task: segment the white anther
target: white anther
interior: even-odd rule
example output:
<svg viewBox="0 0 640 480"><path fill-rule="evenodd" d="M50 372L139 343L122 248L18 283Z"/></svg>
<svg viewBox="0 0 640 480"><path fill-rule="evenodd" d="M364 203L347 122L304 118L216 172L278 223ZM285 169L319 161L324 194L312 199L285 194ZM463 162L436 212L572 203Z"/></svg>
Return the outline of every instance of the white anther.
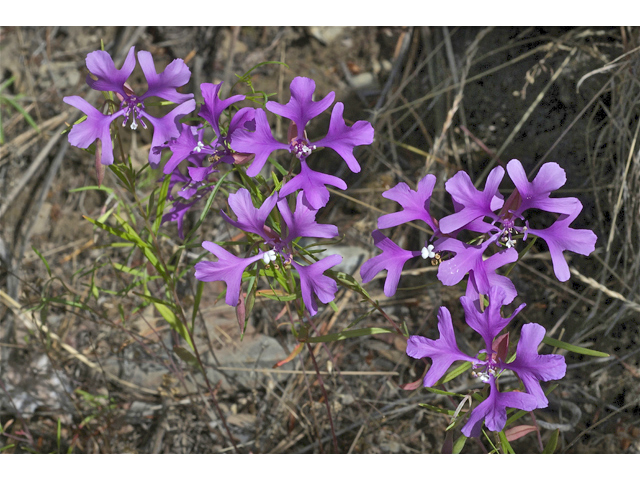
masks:
<svg viewBox="0 0 640 480"><path fill-rule="evenodd" d="M198 144L194 147L193 151L197 153L201 153L200 152L204 146L204 144L202 142L198 141Z"/></svg>
<svg viewBox="0 0 640 480"><path fill-rule="evenodd" d="M263 253L263 263L268 264L276 260L277 256L274 250L271 250Z"/></svg>
<svg viewBox="0 0 640 480"><path fill-rule="evenodd" d="M423 259L431 258L435 258L434 246L430 244L426 247L423 247L421 251L421 255Z"/></svg>

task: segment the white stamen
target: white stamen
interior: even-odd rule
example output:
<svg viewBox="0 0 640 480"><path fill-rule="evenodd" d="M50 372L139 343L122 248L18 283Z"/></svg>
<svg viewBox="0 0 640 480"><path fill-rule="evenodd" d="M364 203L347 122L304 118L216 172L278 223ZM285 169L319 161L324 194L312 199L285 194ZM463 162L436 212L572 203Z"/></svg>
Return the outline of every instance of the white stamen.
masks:
<svg viewBox="0 0 640 480"><path fill-rule="evenodd" d="M273 261L275 261L277 257L275 251L271 250L263 253L263 262L267 265Z"/></svg>
<svg viewBox="0 0 640 480"><path fill-rule="evenodd" d="M423 259L431 258L435 258L434 246L430 244L426 247L423 247L421 251L421 255Z"/></svg>
<svg viewBox="0 0 640 480"><path fill-rule="evenodd" d="M198 143L196 147L194 147L193 151L197 153L201 153L200 152L204 146L204 144L202 142L198 141Z"/></svg>

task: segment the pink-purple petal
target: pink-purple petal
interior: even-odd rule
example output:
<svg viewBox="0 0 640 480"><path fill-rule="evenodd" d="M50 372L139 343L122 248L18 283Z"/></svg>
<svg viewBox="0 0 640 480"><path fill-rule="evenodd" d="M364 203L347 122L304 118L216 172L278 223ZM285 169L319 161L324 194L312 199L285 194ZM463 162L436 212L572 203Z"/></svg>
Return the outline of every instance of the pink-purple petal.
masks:
<svg viewBox="0 0 640 480"><path fill-rule="evenodd" d="M325 271L340 263L343 258L339 255L335 254L327 257L315 263L305 266L301 265L296 262L292 262L292 265L299 274L301 293L305 306L312 317L318 312L317 302L315 301L314 293L323 305L334 300L338 288L336 282L332 279L324 275Z"/></svg>
<svg viewBox="0 0 640 480"><path fill-rule="evenodd" d="M117 92L124 96L127 96L124 87L126 81L134 70L136 62L134 53L135 47L132 46L129 51L121 69L117 69L109 53L105 51L100 50L89 53L86 58L86 64L90 73L86 79L87 83L92 89L102 91L110 91ZM91 75L96 76L98 80L94 80Z"/></svg>
<svg viewBox="0 0 640 480"><path fill-rule="evenodd" d="M378 228L381 229L389 228L416 220L422 220L435 231L437 227L430 213L430 200L436 181L435 175L428 174L419 181L416 191L412 190L406 183L402 182L390 189L382 193L382 197L398 202L403 209L401 211L384 215L378 218Z"/></svg>
<svg viewBox="0 0 640 480"><path fill-rule="evenodd" d="M450 311L445 307L440 307L438 315L438 328L440 335L439 340L433 340L420 336L413 335L408 338L406 352L408 356L419 359L428 357L432 360L432 364L424 379L424 387L432 387L446 372L454 361L463 361L476 362L475 358L465 354L459 350L456 341Z"/></svg>
<svg viewBox="0 0 640 480"><path fill-rule="evenodd" d="M384 286L384 292L387 297L393 296L396 292L404 264L410 259L421 255L421 251L408 251L403 249L397 245L378 230L372 232L375 245L382 250L382 253L366 261L362 266L360 270L361 277L364 283L371 281L381 270L387 270L387 275Z"/></svg>
<svg viewBox="0 0 640 480"><path fill-rule="evenodd" d="M181 87L187 84L192 73L182 59L175 59L168 65L162 73L158 74L156 71L154 62L151 53L146 51L140 51L138 54L138 60L145 76L148 86L148 91L139 98L144 99L154 96L179 104L195 97L192 93L185 94L177 92L177 88Z"/></svg>
<svg viewBox="0 0 640 480"><path fill-rule="evenodd" d="M343 118L344 104L338 101L333 109L328 133L326 137L319 141L315 142L316 147L324 147L331 148L343 158L352 172L356 173L360 172L361 168L353 154L353 150L355 146L372 144L374 137L374 130L370 123L366 121L358 121L351 127L347 127Z"/></svg>
<svg viewBox="0 0 640 480"><path fill-rule="evenodd" d="M297 128L299 136L302 136L308 122L326 110L333 103L335 96L335 92L330 92L321 100L314 102L312 98L315 91L316 85L312 79L304 77L295 77L290 85L291 97L289 102L283 105L273 101L267 102L266 107L271 112L294 122Z"/></svg>
<svg viewBox="0 0 640 480"><path fill-rule="evenodd" d="M306 161L301 160L301 171L285 184L280 190L280 196L284 197L298 190L302 190L310 206L317 210L325 206L329 200L330 194L325 185L330 185L342 190L346 190L347 186L343 180L335 176L314 171L307 165Z"/></svg>
<svg viewBox="0 0 640 480"><path fill-rule="evenodd" d="M206 241L202 243L203 247L218 257L218 262L202 261L195 265L196 272L195 277L201 281L224 281L227 286L225 301L228 305L234 306L238 305L240 292L242 276L245 269L262 258L262 253L258 254L252 257L242 259L235 256L213 242Z"/></svg>

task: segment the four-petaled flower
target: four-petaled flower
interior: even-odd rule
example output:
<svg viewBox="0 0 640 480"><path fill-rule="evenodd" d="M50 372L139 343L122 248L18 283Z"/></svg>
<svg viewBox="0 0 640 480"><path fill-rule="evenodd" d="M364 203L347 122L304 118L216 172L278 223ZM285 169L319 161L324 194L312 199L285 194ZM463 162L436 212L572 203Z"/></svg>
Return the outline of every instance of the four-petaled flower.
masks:
<svg viewBox="0 0 640 480"><path fill-rule="evenodd" d="M439 340L433 340L420 336L410 336L407 343L406 354L413 358L431 358L432 364L424 379L424 387L432 387L441 378L455 361L466 361L472 363L472 375L490 387L487 398L475 407L462 431L465 436L476 437L480 434L483 419L489 431L501 431L505 426L507 418L506 409L513 408L528 411L547 406L548 402L540 386L540 381L558 380L564 377L566 370L564 357L557 355L538 355L537 349L545 334L545 329L537 324L527 324L522 327L521 336L516 349L516 360L510 363L506 362L506 348L499 348L500 340L495 337L525 305L520 306L509 318L501 318L500 309L504 303L504 295L499 288L492 288L489 307L483 312L477 310L473 300L464 297L460 298L464 308L467 323L483 337L486 348L479 351L476 357L469 356L458 348L449 311L446 307L441 307L438 316ZM512 370L522 381L527 392L512 391L508 392L500 392L496 382L504 370Z"/></svg>
<svg viewBox="0 0 640 480"><path fill-rule="evenodd" d="M77 108L87 115L87 120L73 126L69 134L69 143L80 148L87 148L97 139L101 139L101 163L105 165L113 164L113 148L110 133L110 125L117 117L124 117L123 126L129 121L132 130L136 130L139 125L147 129L146 120L154 127L151 148L149 154L149 163L155 168L160 160L160 153L154 148L163 144L171 139L179 136L178 120L195 109L196 104L192 94L177 93L177 88L186 84L190 77L190 71L182 59L176 59L167 66L163 73L157 73L150 53L145 51L138 52L138 60L148 84L148 90L143 95L136 95L126 81L133 71L136 64L134 53L135 47L131 47L121 69L117 69L110 55L104 51L95 51L87 54L86 63L89 73L86 79L88 85L95 90L114 92L120 102L113 113L106 116L79 96L63 97L64 102ZM147 113L144 101L151 97L158 97L178 105L162 118L157 118Z"/></svg>

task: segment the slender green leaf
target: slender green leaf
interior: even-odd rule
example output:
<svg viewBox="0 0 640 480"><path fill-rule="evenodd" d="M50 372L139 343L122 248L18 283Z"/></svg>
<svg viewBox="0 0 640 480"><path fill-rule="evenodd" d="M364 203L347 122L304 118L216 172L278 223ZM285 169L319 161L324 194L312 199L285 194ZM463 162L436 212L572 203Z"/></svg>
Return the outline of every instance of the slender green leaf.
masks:
<svg viewBox="0 0 640 480"><path fill-rule="evenodd" d="M40 259L41 259L45 266L49 275L50 278L51 276L51 271L48 263L42 254L32 245L32 247L33 251L37 254Z"/></svg>
<svg viewBox="0 0 640 480"><path fill-rule="evenodd" d="M545 454L553 454L555 451L557 447L559 435L559 429L556 429L551 436L549 440L542 453Z"/></svg>
<svg viewBox="0 0 640 480"><path fill-rule="evenodd" d="M156 212L156 217L151 228L156 236L159 230L162 219L163 213L166 205L166 201L168 193L171 177L171 175L165 175L165 177L159 192L157 209ZM152 193L151 198L155 197Z"/></svg>
<svg viewBox="0 0 640 480"><path fill-rule="evenodd" d="M455 414L455 411L449 409L438 407L432 405L420 403L419 406L435 412L452 416Z"/></svg>
<svg viewBox="0 0 640 480"><path fill-rule="evenodd" d="M436 383L436 385L443 384L453 379L462 374L468 370L472 367L472 362L465 362L446 374L441 380Z"/></svg>
<svg viewBox="0 0 640 480"><path fill-rule="evenodd" d="M181 359L190 365L201 370L201 369L196 357L193 354L183 347L176 345L173 348L174 353Z"/></svg>
<svg viewBox="0 0 640 480"><path fill-rule="evenodd" d="M312 343L320 343L345 340L349 338L353 338L371 335L389 333L398 333L393 330L385 328L369 327L370 328L365 328L340 332L321 336L308 338L305 342Z"/></svg>
<svg viewBox="0 0 640 480"><path fill-rule="evenodd" d="M505 453L510 454L515 454L515 452L511 446L504 432L505 431L499 431L499 436L503 450Z"/></svg>
<svg viewBox="0 0 640 480"><path fill-rule="evenodd" d="M585 355L599 357L609 357L610 355L606 353L593 350L582 347L575 346L571 344L545 336L543 340L543 343L557 348L561 348L575 353Z"/></svg>
<svg viewBox="0 0 640 480"><path fill-rule="evenodd" d="M40 133L40 130L37 124L31 116L13 99L9 97L2 97L2 99L20 113L30 126L36 130L36 132Z"/></svg>
<svg viewBox="0 0 640 480"><path fill-rule="evenodd" d="M459 454L462 450L466 442L467 438L466 436L462 435L454 442L453 450L452 453L455 454Z"/></svg>
<svg viewBox="0 0 640 480"><path fill-rule="evenodd" d="M432 393L433 393L450 396L464 397L466 395L464 395L460 393L449 392L437 389L430 387L425 387L426 390Z"/></svg>
<svg viewBox="0 0 640 480"><path fill-rule="evenodd" d="M155 307L163 318L168 322L172 329L179 333L182 338L187 342L192 349L194 349L194 346L191 340L191 338L184 324L180 321L172 310L164 304L156 299L152 300L152 302Z"/></svg>

